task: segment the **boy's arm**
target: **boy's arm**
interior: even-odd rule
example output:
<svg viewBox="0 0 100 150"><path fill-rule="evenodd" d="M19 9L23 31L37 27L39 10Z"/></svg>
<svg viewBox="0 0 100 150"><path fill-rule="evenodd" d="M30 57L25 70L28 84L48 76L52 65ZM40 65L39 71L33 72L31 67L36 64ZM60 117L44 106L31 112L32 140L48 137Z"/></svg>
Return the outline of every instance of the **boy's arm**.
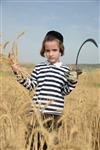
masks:
<svg viewBox="0 0 100 150"><path fill-rule="evenodd" d="M63 87L62 92L62 93L64 96L67 95L75 88L78 81L78 76L82 74L82 70L76 67L76 65L72 65L74 66L69 66L69 71L65 74L66 80L65 86Z"/></svg>
<svg viewBox="0 0 100 150"><path fill-rule="evenodd" d="M37 77L36 79L37 74L35 68L33 71L30 76L26 77L28 78L23 77L23 73L22 75L20 68L15 64L11 66L14 74L16 75L17 81L21 84L26 88L29 90L31 90L35 88L37 84Z"/></svg>
<svg viewBox="0 0 100 150"><path fill-rule="evenodd" d="M70 71L69 73L65 74L66 80L66 82L62 90L62 93L64 96L69 94L76 86L77 82L77 72L75 71Z"/></svg>

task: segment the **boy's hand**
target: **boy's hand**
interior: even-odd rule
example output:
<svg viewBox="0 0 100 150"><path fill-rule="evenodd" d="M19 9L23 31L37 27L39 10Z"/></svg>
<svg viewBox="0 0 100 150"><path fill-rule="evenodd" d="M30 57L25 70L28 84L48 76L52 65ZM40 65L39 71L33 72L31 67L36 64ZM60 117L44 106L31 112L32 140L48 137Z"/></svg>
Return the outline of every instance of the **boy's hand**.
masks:
<svg viewBox="0 0 100 150"><path fill-rule="evenodd" d="M78 77L77 72L75 71L70 71L70 73L68 79L73 81L77 81Z"/></svg>
<svg viewBox="0 0 100 150"><path fill-rule="evenodd" d="M20 70L17 64L12 64L14 65L11 65L12 70L15 75L18 75L20 71Z"/></svg>
<svg viewBox="0 0 100 150"><path fill-rule="evenodd" d="M79 74L80 76L82 73L82 69L79 68L75 65L70 65L69 67L71 72L75 71L76 73L77 71L77 78Z"/></svg>

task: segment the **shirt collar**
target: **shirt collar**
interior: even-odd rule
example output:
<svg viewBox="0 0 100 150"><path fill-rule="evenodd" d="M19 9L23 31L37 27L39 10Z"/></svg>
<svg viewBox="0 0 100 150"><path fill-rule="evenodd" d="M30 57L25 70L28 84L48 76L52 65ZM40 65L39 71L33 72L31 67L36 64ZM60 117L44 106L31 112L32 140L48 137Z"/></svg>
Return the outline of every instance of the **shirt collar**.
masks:
<svg viewBox="0 0 100 150"><path fill-rule="evenodd" d="M60 67L62 64L62 62L60 61L53 64L49 63L51 62L46 61L47 66L48 65L52 65L58 67Z"/></svg>

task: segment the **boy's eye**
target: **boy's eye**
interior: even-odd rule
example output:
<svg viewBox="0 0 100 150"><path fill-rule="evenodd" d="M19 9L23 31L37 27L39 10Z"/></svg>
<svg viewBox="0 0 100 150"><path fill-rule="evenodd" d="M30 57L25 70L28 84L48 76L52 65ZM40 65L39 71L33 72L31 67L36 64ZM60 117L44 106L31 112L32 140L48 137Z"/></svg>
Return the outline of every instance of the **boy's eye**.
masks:
<svg viewBox="0 0 100 150"><path fill-rule="evenodd" d="M53 49L54 50L51 50L55 52L59 50L57 49Z"/></svg>
<svg viewBox="0 0 100 150"><path fill-rule="evenodd" d="M50 52L50 50L49 49L45 49L46 52Z"/></svg>
<svg viewBox="0 0 100 150"><path fill-rule="evenodd" d="M50 52L51 51L55 52L59 50L58 49L54 49L50 50L49 49L45 49L46 52Z"/></svg>

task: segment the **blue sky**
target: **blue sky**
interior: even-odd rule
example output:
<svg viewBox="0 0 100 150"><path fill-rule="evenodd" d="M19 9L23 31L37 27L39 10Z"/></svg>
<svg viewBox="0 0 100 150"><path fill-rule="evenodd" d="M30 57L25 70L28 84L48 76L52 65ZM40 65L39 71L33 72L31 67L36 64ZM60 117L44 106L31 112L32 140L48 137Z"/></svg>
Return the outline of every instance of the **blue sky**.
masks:
<svg viewBox="0 0 100 150"><path fill-rule="evenodd" d="M95 39L98 44L100 45L99 43L100 39L99 35L100 33L100 9L100 4L99 0L90 0L78 1L74 0L58 1L51 1L47 0L43 1L36 1L32 0L27 1L9 0L3 0L1 3L1 30L3 38L3 42L10 41L14 40L20 32L24 31L25 33L23 37L18 41L19 47L19 61L22 62L39 63L45 59L40 56L40 51L43 39L46 33L50 30L56 30L62 33L64 37L65 53L66 54L62 57L62 61L67 64L68 63L75 63L75 60L77 53L78 50L81 45L86 39L91 38ZM87 43L82 49L79 59L79 63L100 63L100 49L98 49L91 43ZM7 51L9 50L11 45L9 43L8 49L4 50Z"/></svg>

